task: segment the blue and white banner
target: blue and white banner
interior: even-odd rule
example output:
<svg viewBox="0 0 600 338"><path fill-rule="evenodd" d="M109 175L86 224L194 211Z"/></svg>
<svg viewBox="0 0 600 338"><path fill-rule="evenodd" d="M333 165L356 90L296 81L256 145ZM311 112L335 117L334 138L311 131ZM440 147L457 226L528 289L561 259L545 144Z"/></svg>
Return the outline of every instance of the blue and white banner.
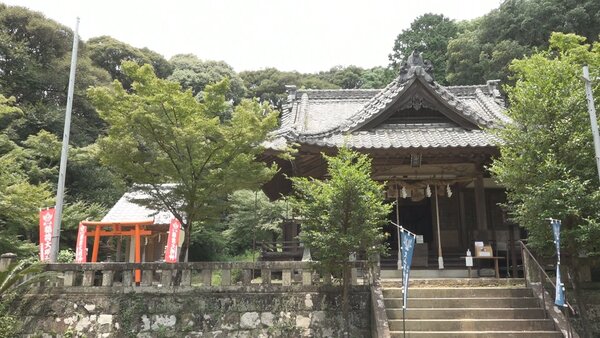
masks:
<svg viewBox="0 0 600 338"><path fill-rule="evenodd" d="M556 248L557 252L556 279L556 288L555 301L555 305L560 306L565 306L565 298L564 294L563 285L561 281L560 264L560 233L561 221L559 220L552 219L551 222L554 237L554 241Z"/></svg>
<svg viewBox="0 0 600 338"><path fill-rule="evenodd" d="M406 309L409 278L410 269L416 240L416 236L413 234L401 228L402 258L402 272L403 294L403 309Z"/></svg>

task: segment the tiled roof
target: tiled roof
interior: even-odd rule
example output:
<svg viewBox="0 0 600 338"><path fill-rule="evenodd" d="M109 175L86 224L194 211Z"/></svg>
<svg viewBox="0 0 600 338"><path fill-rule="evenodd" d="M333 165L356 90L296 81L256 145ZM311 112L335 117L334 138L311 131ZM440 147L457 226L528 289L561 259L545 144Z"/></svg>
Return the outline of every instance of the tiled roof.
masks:
<svg viewBox="0 0 600 338"><path fill-rule="evenodd" d="M497 139L483 130L511 120L504 114L504 103L496 89L489 85L465 86L443 86L433 81L428 81L422 76L416 75L410 78L399 76L382 90L299 90L291 95L282 114L281 127L272 134L273 138L264 145L272 149L283 149L287 143L295 142L330 147L345 145L356 148L391 148L472 147L491 146L497 143ZM427 126L413 125L389 126L383 130L379 127L365 130L360 129L391 107L408 92L412 85L421 86L433 97L442 102L456 115L474 127L470 128L462 128L457 125L433 125Z"/></svg>
<svg viewBox="0 0 600 338"><path fill-rule="evenodd" d="M134 189L132 191L125 193L109 211L102 220L104 222L113 222L138 221L150 219L154 219L154 224L169 224L173 216L169 211L159 210L154 210L142 205L136 203L136 201L150 198L150 195L142 191Z"/></svg>
<svg viewBox="0 0 600 338"><path fill-rule="evenodd" d="M498 141L495 137L481 130L466 130L462 128L443 128L425 127L423 128L399 129L380 129L368 131L360 131L347 134L332 134L328 136L320 138L299 138L299 142L326 147L337 147L346 146L357 149L376 149L399 148L438 148L461 147L487 147L492 146Z"/></svg>

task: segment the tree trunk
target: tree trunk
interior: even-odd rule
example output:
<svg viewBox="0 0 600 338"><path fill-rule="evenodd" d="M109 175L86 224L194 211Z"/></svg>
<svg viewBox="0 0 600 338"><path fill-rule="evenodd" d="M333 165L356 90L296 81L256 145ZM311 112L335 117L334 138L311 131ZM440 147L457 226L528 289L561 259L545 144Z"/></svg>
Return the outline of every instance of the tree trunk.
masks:
<svg viewBox="0 0 600 338"><path fill-rule="evenodd" d="M190 239L192 223L190 220L185 226L184 228L184 232L185 236L183 245L182 245L180 254L179 255L179 262L187 262L187 254L190 244Z"/></svg>
<svg viewBox="0 0 600 338"><path fill-rule="evenodd" d="M349 289L351 276L351 272L348 263L344 263L342 283L342 311L344 323L344 332L343 337L349 337L350 328L349 307Z"/></svg>

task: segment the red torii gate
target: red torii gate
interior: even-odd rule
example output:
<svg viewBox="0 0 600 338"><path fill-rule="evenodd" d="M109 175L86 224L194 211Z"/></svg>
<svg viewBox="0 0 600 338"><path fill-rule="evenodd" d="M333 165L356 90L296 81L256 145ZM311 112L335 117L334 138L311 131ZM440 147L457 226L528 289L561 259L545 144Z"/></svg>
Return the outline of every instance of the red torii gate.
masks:
<svg viewBox="0 0 600 338"><path fill-rule="evenodd" d="M94 240L92 253L91 262L97 262L100 241L100 237L107 236L130 236L135 238L135 263L141 263L141 236L149 236L162 231L149 230L147 226L154 225L154 219L147 219L149 220L136 221L110 222L81 221L81 223L89 228L94 226L94 230L87 232L87 236L93 236ZM135 270L135 282L137 283L141 282L141 270Z"/></svg>

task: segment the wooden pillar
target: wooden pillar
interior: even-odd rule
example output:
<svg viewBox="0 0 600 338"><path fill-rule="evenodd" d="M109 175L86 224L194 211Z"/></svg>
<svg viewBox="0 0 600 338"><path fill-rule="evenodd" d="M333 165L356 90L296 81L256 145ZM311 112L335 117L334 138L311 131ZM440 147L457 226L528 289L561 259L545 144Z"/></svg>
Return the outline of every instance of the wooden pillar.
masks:
<svg viewBox="0 0 600 338"><path fill-rule="evenodd" d="M461 187L458 191L459 207L459 230L461 233L459 238L461 247L465 248L470 248L471 238L470 229L466 223L465 199L464 195L464 191Z"/></svg>
<svg viewBox="0 0 600 338"><path fill-rule="evenodd" d="M135 224L135 263L141 263L141 243L140 228L139 224ZM140 284L141 280L141 272L138 268L135 271L135 282Z"/></svg>
<svg viewBox="0 0 600 338"><path fill-rule="evenodd" d="M98 256L99 247L100 237L101 226L100 225L96 225L95 227L94 238L93 250L92 254L92 258L91 262L97 262Z"/></svg>
<svg viewBox="0 0 600 338"><path fill-rule="evenodd" d="M476 217L477 223L477 229L484 232L488 230L487 217L486 204L484 187L483 180L483 174L478 174L476 178L474 183L475 189L474 188L475 198Z"/></svg>

